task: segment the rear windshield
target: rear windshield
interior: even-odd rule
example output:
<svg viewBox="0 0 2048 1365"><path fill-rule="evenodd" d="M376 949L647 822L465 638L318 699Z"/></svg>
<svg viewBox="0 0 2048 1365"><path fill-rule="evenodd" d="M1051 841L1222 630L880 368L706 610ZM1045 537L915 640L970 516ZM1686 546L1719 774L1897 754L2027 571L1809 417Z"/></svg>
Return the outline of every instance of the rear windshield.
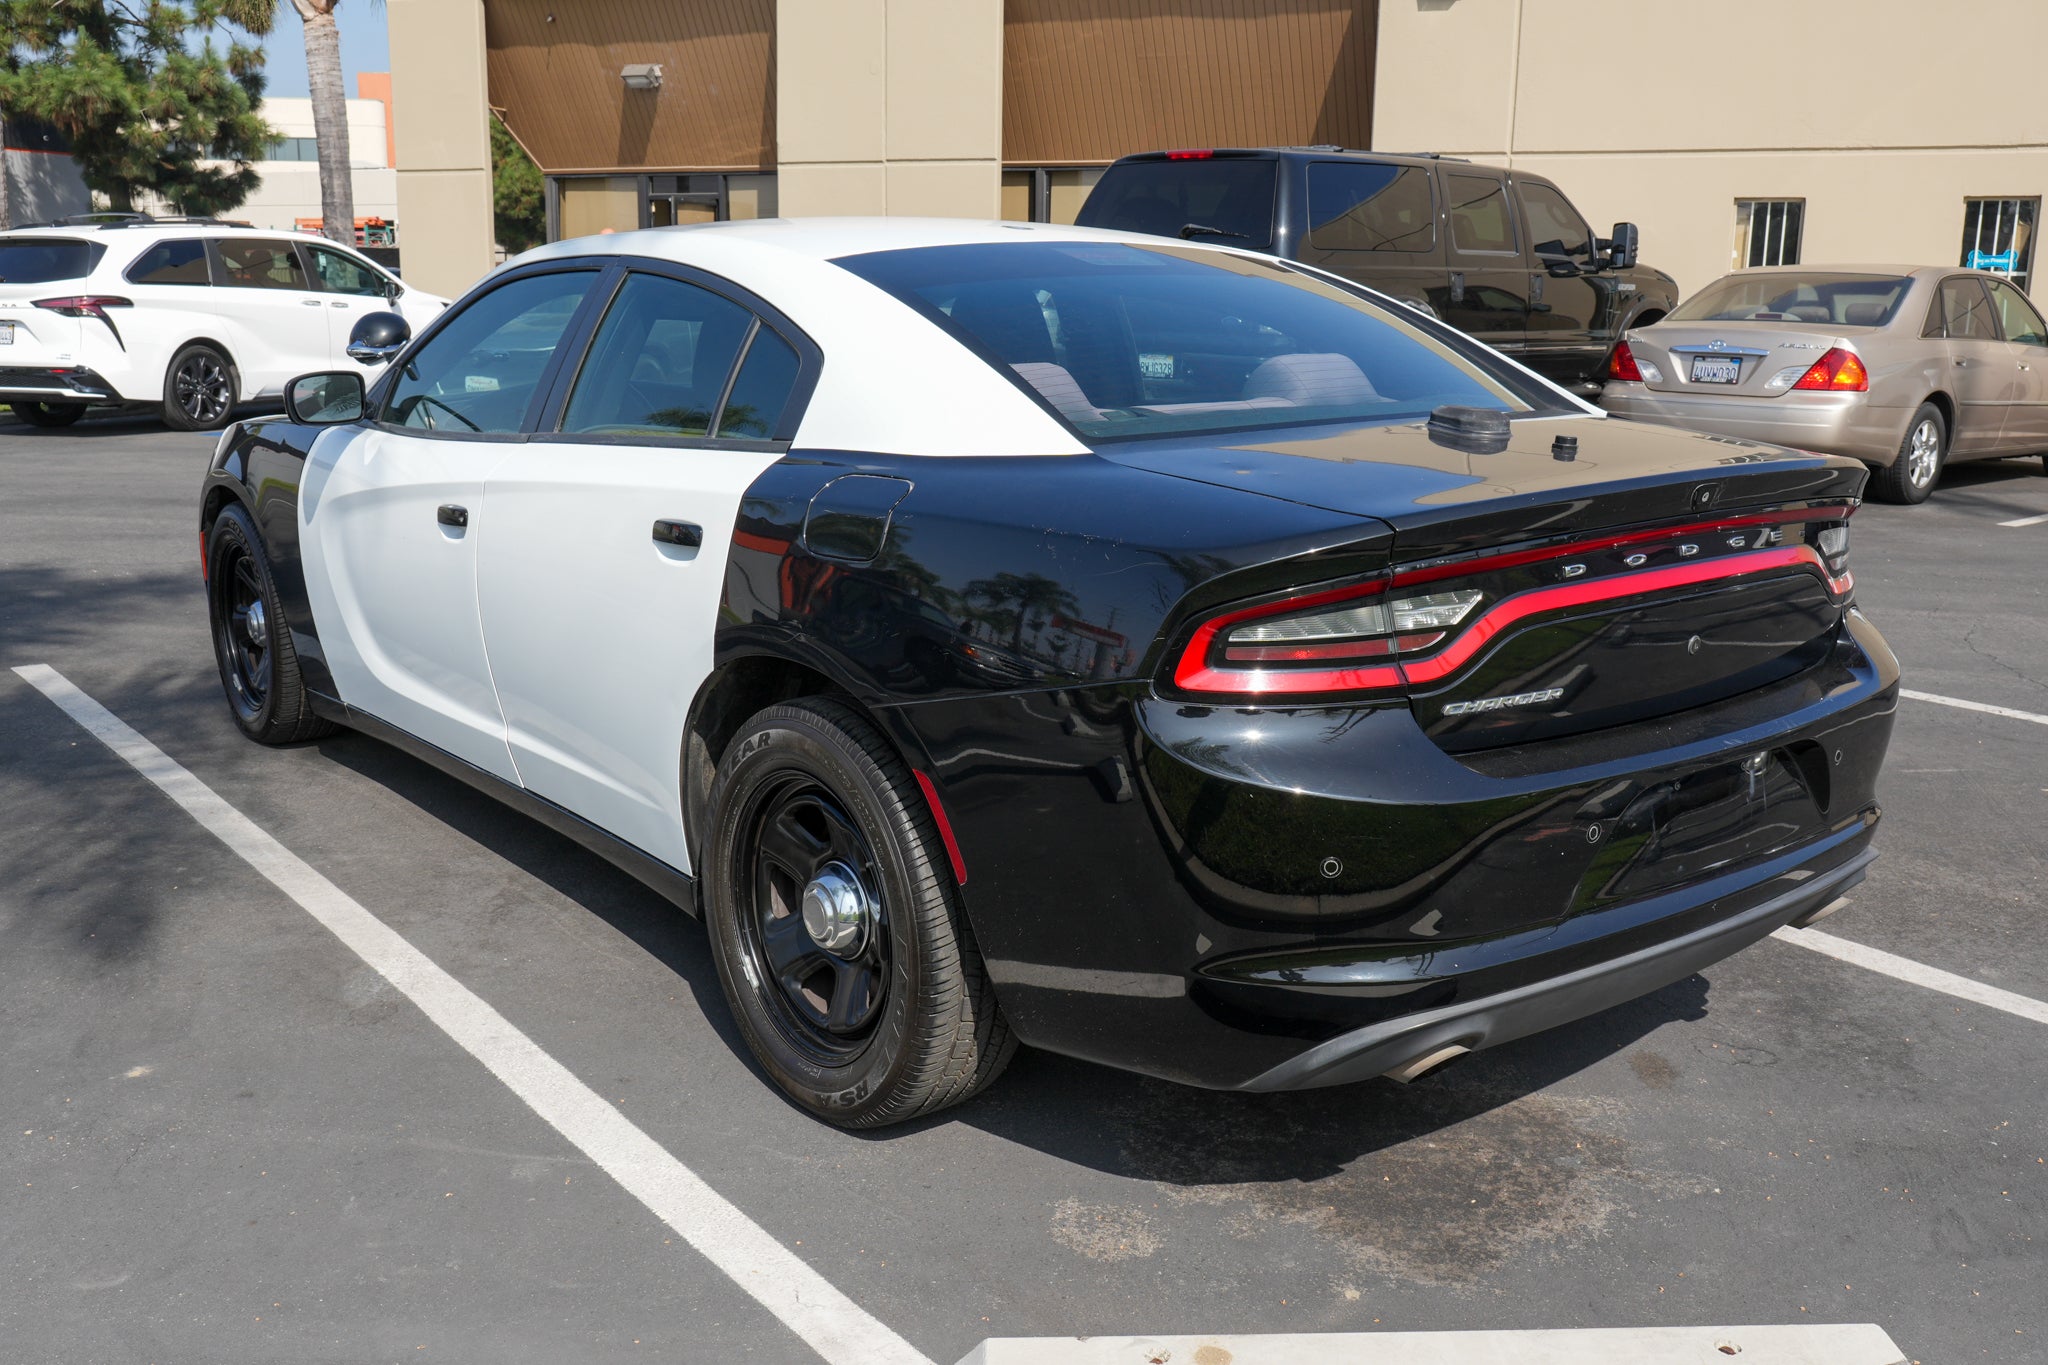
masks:
<svg viewBox="0 0 2048 1365"><path fill-rule="evenodd" d="M1413 421L1444 403L1525 412L1542 400L1537 392L1483 361L1483 352L1427 330L1426 325L1274 260L1164 243L1023 242L919 248L841 258L837 263L921 311L1031 391L1088 438L1273 428L1328 421Z"/></svg>
<svg viewBox="0 0 2048 1365"><path fill-rule="evenodd" d="M1821 272L1744 273L1725 276L1682 303L1669 316L1669 321L1790 321L1842 326L1883 326L1890 322L1911 285L1909 277Z"/></svg>
<svg viewBox="0 0 2048 1365"><path fill-rule="evenodd" d="M1264 249L1272 244L1277 161L1264 158L1216 158L1133 162L1111 167L1092 191L1077 220L1082 225Z"/></svg>
<svg viewBox="0 0 2048 1365"><path fill-rule="evenodd" d="M14 237L0 239L0 283L38 284L80 279L89 275L105 250L103 245L75 239Z"/></svg>

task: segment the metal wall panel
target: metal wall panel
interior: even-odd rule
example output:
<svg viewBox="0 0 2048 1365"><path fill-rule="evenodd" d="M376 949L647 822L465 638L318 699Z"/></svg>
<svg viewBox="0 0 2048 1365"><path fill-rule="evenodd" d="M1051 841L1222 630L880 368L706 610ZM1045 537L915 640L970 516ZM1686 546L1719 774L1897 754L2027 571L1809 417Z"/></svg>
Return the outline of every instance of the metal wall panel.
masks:
<svg viewBox="0 0 2048 1365"><path fill-rule="evenodd" d="M772 169L775 163L773 44L776 0L485 0L490 100L544 173L621 170L706 171ZM664 68L660 90L628 90L619 75L623 65L655 62Z"/></svg>
<svg viewBox="0 0 2048 1365"><path fill-rule="evenodd" d="M1080 165L1105 163L1131 151L1177 147L1330 144L1370 147L1378 0L1005 0L1003 159L1010 165Z"/></svg>

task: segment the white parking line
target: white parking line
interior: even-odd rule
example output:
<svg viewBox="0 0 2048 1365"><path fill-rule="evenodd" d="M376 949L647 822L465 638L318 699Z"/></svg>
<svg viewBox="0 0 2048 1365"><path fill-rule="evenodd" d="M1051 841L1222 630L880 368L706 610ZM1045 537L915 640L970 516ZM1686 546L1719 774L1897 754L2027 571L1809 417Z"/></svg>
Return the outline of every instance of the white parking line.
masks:
<svg viewBox="0 0 2048 1365"><path fill-rule="evenodd" d="M13 670L153 784L356 953L538 1114L832 1365L932 1365L925 1356L825 1280L480 998L129 726L49 666L27 665Z"/></svg>
<svg viewBox="0 0 2048 1365"><path fill-rule="evenodd" d="M2037 515L2001 522L1997 524L2002 527L2018 528L2031 526L2048 522L2048 514Z"/></svg>
<svg viewBox="0 0 2048 1365"><path fill-rule="evenodd" d="M2048 715L2035 713L1940 695L1905 689L1901 689L1900 695L1906 698L1994 715L2048 726Z"/></svg>
<svg viewBox="0 0 2048 1365"><path fill-rule="evenodd" d="M2043 1024L2048 1024L2048 1002L2044 1002L1813 929L1795 929L1788 926L1775 930L1772 937L1890 977Z"/></svg>

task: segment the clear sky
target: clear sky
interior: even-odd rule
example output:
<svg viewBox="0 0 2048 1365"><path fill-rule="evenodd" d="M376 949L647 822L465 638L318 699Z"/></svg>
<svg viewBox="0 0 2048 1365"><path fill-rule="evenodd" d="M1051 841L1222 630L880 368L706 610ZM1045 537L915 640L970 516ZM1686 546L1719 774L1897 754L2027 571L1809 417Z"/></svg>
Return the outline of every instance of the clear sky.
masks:
<svg viewBox="0 0 2048 1365"><path fill-rule="evenodd" d="M390 70L386 11L383 5L372 0L345 0L335 9L340 38L345 93L350 99L356 96L356 73ZM277 21L265 45L268 96L284 98L309 95L306 71L303 26L291 4L281 0Z"/></svg>

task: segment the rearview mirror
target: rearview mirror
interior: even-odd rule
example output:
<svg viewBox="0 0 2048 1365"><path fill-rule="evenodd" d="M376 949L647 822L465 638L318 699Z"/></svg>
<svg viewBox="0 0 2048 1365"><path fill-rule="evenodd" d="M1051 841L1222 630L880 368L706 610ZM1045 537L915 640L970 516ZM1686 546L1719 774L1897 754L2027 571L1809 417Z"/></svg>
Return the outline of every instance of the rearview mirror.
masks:
<svg viewBox="0 0 2048 1365"><path fill-rule="evenodd" d="M293 421L311 425L338 424L361 420L365 407L365 390L361 374L348 371L315 373L296 377L285 386L284 396L287 413Z"/></svg>
<svg viewBox="0 0 2048 1365"><path fill-rule="evenodd" d="M1608 264L1614 269L1625 270L1633 267L1637 261L1639 249L1639 233L1635 224L1620 221L1613 226Z"/></svg>
<svg viewBox="0 0 2048 1365"><path fill-rule="evenodd" d="M396 357L410 340L409 323L398 313L381 311L367 314L359 319L352 330L346 353L350 359L365 365L387 364Z"/></svg>

